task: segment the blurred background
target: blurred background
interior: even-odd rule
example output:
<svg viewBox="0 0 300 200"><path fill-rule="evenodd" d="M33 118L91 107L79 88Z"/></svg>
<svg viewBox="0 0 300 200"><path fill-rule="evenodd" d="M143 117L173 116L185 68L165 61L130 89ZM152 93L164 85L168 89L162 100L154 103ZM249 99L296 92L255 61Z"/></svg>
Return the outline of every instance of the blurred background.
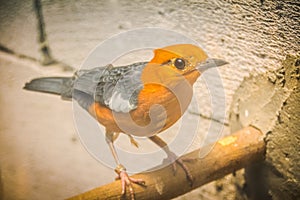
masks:
<svg viewBox="0 0 300 200"><path fill-rule="evenodd" d="M182 0L170 1L109 0L97 1L54 1L42 0L26 1L12 0L8 1L0 0L0 134L0 199L63 199L110 182L114 180L115 172L94 159L85 149L79 139L74 125L72 105L56 96L34 93L22 90L23 85L33 78L44 76L71 75L75 69L79 69L84 60L99 43L119 33L137 28L156 27L174 31L182 34L200 43L209 56L227 60L230 64L217 70L221 76L226 97L226 113L222 135L230 134L228 124L229 109L234 92L244 78L252 74L257 74L278 68L286 55L299 52L299 3L295 1L273 1L263 0L223 1L219 0L205 1ZM243 184L243 172L237 172L234 178L228 176L221 180L213 182L177 199L244 199L243 195L238 195L237 192ZM187 114L200 120L199 134L191 148L199 148L212 122L219 123L212 115L210 98L204 82L200 80L195 86L195 96L202 106L198 110L190 107ZM41 39L41 28L46 34L47 38ZM141 61L136 58L132 58L132 62ZM123 142L130 145L127 139Z"/></svg>

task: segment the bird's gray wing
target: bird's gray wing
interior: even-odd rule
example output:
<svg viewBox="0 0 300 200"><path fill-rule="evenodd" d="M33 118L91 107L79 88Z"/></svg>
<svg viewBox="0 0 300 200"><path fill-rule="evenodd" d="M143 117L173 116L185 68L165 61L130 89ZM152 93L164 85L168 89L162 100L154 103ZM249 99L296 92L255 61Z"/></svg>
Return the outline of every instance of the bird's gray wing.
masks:
<svg viewBox="0 0 300 200"><path fill-rule="evenodd" d="M74 87L73 96L79 103L85 103L80 106L87 107L86 103L84 102L89 101L98 102L116 112L122 112L126 113L136 108L138 102L137 98L139 93L143 86L141 79L141 73L147 62L141 62L125 66L115 67L106 67L96 68L89 70L80 71L77 73L78 77L75 81Z"/></svg>

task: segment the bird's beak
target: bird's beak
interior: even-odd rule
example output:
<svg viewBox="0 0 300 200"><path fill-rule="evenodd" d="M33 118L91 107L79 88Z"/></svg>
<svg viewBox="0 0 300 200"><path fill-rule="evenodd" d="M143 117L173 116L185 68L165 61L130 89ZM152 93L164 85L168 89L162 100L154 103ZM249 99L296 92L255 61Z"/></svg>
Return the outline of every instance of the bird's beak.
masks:
<svg viewBox="0 0 300 200"><path fill-rule="evenodd" d="M225 61L220 59L213 58L209 58L207 59L203 62L197 65L196 68L198 70L201 72L203 72L208 69L215 67L218 67L229 63Z"/></svg>

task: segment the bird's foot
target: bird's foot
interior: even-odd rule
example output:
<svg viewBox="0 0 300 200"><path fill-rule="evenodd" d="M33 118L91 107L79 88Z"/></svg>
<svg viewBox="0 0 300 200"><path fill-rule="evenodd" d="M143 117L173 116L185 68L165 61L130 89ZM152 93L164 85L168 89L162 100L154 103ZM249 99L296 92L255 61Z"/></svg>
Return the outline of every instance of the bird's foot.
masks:
<svg viewBox="0 0 300 200"><path fill-rule="evenodd" d="M122 195L123 197L126 193L126 187L128 187L130 194L130 199L133 200L135 199L135 195L134 190L132 184L133 183L138 184L144 186L145 186L145 181L141 179L137 179L130 177L129 176L126 171L126 169L123 165L119 164L116 168L115 171L118 175L116 179L120 179L121 180L122 190Z"/></svg>
<svg viewBox="0 0 300 200"><path fill-rule="evenodd" d="M168 153L168 158L166 158L172 162L173 171L174 175L176 175L177 167L177 163L183 169L186 175L186 177L191 187L193 185L194 179L189 169L185 163L186 162L192 162L196 161L196 159L192 159L188 158L184 159L179 157L179 158L177 157L175 153L171 152Z"/></svg>

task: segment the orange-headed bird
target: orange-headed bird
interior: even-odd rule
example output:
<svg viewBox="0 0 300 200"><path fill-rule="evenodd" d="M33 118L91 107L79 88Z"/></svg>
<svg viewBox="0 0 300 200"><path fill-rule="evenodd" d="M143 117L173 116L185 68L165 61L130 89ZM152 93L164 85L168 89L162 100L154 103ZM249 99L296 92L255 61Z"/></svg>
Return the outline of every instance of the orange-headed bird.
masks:
<svg viewBox="0 0 300 200"><path fill-rule="evenodd" d="M73 77L48 77L35 79L25 85L24 89L61 95L63 99L73 99L77 101L80 106L88 112L101 124L106 128L106 140L110 148L117 165L115 171L121 180L122 186L122 194L126 193L126 187L128 187L130 192L131 198L134 199L134 194L132 183L144 184L143 180L129 177L124 166L120 162L113 144L119 133L124 133L128 135L132 143L137 146L137 144L131 135L145 136L162 148L173 162L174 171L177 163L183 168L190 183L193 181L192 175L183 161L179 158L170 150L165 142L157 136L157 134L173 125L183 114L187 108L192 98L192 86L203 71L209 68L223 65L228 63L223 60L208 58L204 51L197 46L189 44L178 44L154 50L154 58L149 62L140 62L124 66L114 67L110 65L87 70L80 70L75 73ZM152 106L154 105L159 105L163 107Z"/></svg>

